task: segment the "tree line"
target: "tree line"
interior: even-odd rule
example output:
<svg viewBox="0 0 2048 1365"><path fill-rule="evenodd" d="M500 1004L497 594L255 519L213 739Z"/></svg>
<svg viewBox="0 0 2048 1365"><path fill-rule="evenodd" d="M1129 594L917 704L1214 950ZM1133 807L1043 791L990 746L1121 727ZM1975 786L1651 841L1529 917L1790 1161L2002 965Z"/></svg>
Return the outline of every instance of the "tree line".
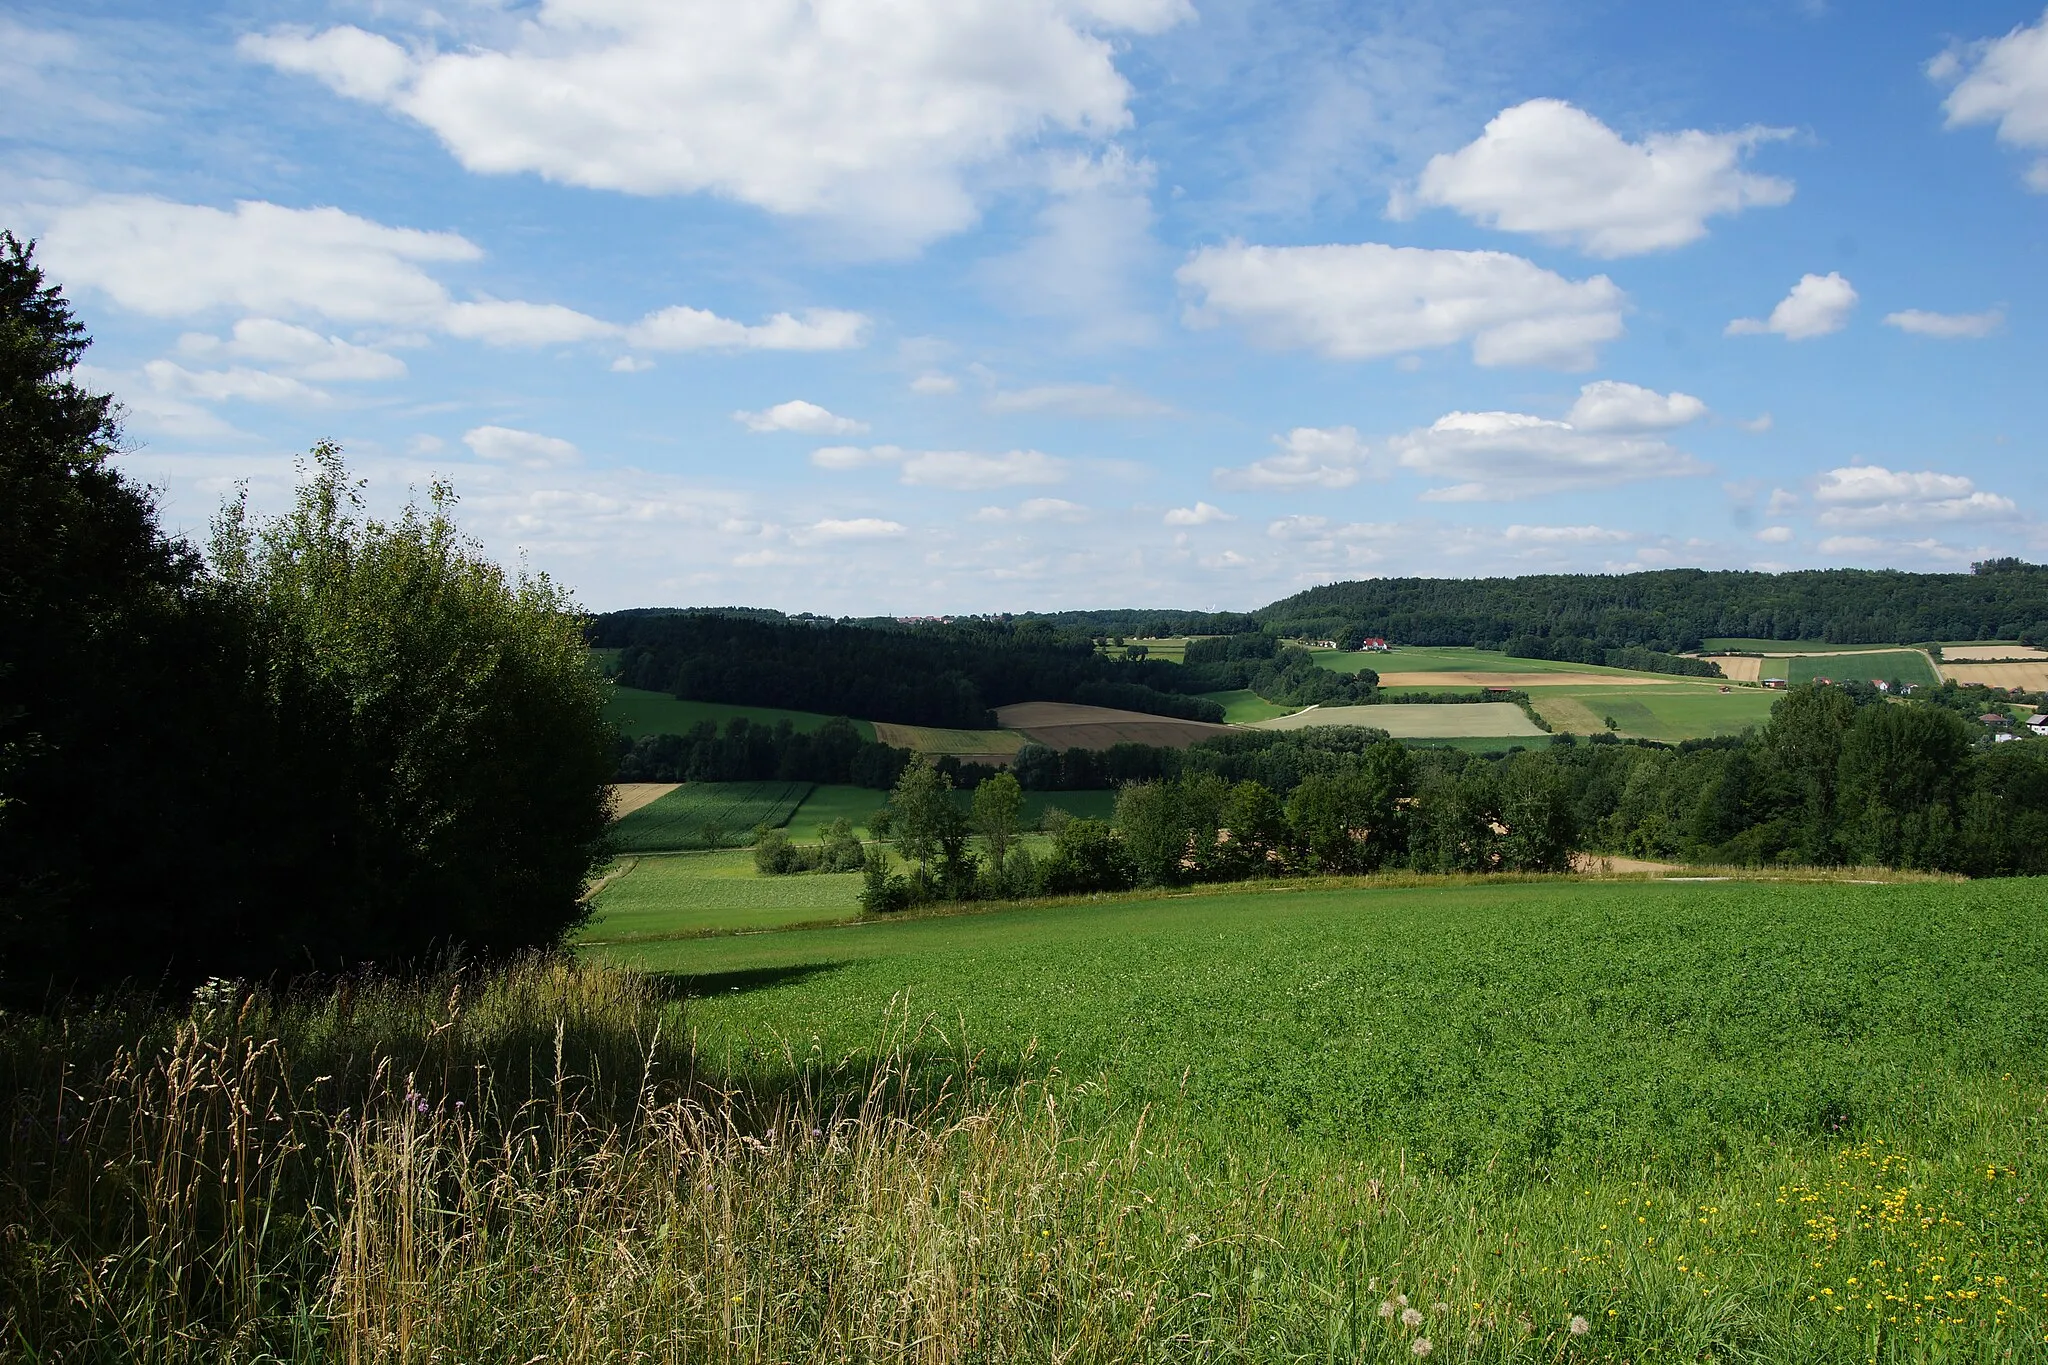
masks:
<svg viewBox="0 0 2048 1365"><path fill-rule="evenodd" d="M2009 639L2048 643L2048 568L2008 558L1980 562L1967 574L1918 574L1887 570L1813 570L1776 574L1678 569L1619 575L1551 575L1488 579L1385 578L1318 586L1255 612L1266 631L1301 637L1383 636L1404 644L1499 647L1519 637L1587 640L1603 651L1639 645L1665 654L1696 650L1705 639L1721 637L1868 643Z"/></svg>
<svg viewBox="0 0 2048 1365"><path fill-rule="evenodd" d="M123 443L114 401L75 380L89 338L58 287L46 280L29 245L0 232L0 995L22 1004L124 981L146 989L201 979L406 963L462 945L475 954L503 954L557 941L583 912L578 899L605 839L614 744L569 595L542 576L509 576L456 530L453 491L439 486L389 524L370 519L335 447L316 447L290 511L258 518L237 498L224 507L203 550L163 531L152 496L112 464Z"/></svg>
<svg viewBox="0 0 2048 1365"><path fill-rule="evenodd" d="M635 613L595 617L587 632L591 646L620 649L616 677L627 686L668 693L682 699L749 704L907 724L972 729L993 727L993 708L1025 700L1076 702L1196 720L1221 721L1222 706L1186 692L1176 664L1109 659L1097 651L1092 637L1033 621L982 619L954 623L868 624L799 622L715 613Z"/></svg>

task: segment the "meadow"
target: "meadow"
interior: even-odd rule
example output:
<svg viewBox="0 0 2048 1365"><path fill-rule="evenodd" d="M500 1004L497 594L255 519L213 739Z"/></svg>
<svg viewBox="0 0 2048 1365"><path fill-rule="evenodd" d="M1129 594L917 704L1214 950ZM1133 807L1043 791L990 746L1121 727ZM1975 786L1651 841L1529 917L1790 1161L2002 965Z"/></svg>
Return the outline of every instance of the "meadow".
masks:
<svg viewBox="0 0 2048 1365"><path fill-rule="evenodd" d="M1702 641L1703 651L1731 651L1772 655L1815 654L1848 654L1885 651L1900 648L1895 644L1833 644L1822 641L1786 641L1739 637L1714 637Z"/></svg>
<svg viewBox="0 0 2048 1365"><path fill-rule="evenodd" d="M1292 714L1302 708L1270 702L1247 688L1229 691L1201 694L1207 699L1224 706L1226 724L1247 725Z"/></svg>
<svg viewBox="0 0 2048 1365"><path fill-rule="evenodd" d="M741 782L737 783L687 783L618 819L611 828L612 846L619 853L646 853L709 848L748 842L756 826L776 828L786 825L812 791L810 783L776 782Z"/></svg>
<svg viewBox="0 0 2048 1365"><path fill-rule="evenodd" d="M2048 1315L2048 1180L2038 1162L2048 1059L2048 935L2038 882L1568 882L1272 889L1129 897L836 929L603 947L593 957L669 975L699 995L691 1015L702 1057L726 1069L787 1067L807 1056L859 1071L891 1056L933 1085L967 1083L963 1067L1026 1088L1044 1077L1063 1132L1104 1169L1128 1152L1113 1198L1169 1220L1184 1244L1144 1282L1209 1295L1198 1329L1243 1359L1397 1359L1422 1335L1449 1359L1795 1359L1806 1361L2041 1358ZM1050 1230L1073 1256L1100 1230L1059 1222Z"/></svg>
<svg viewBox="0 0 2048 1365"><path fill-rule="evenodd" d="M1530 695L1537 712L1558 732L1589 734L1604 731L1607 717L1616 720L1616 734L1626 738L1643 738L1669 743L1716 735L1735 734L1768 723L1772 706L1782 693L1740 685L1723 694L1718 684L1686 684L1637 690L1606 688L1531 688Z"/></svg>
<svg viewBox="0 0 2048 1365"><path fill-rule="evenodd" d="M1796 657L1786 661L1788 681L1795 686L1824 676L1836 682L1859 681L1900 681L1911 685L1938 686L1940 681L1927 655L1917 650L1868 651Z"/></svg>
<svg viewBox="0 0 2048 1365"><path fill-rule="evenodd" d="M1322 706L1259 723L1258 729L1295 730L1328 725L1368 726L1386 730L1393 738L1408 739L1465 738L1488 737L1505 739L1547 738L1519 706L1512 703L1406 704L1391 702L1366 706Z"/></svg>
<svg viewBox="0 0 2048 1365"><path fill-rule="evenodd" d="M841 873L770 877L757 874L751 851L727 850L620 858L609 870L593 899L593 919L578 932L577 942L617 944L711 932L745 933L795 924L850 919L858 915L859 873Z"/></svg>
<svg viewBox="0 0 2048 1365"><path fill-rule="evenodd" d="M1600 666L1545 660L1512 658L1497 651L1448 646L1444 647L1399 647L1386 652L1362 652L1313 651L1317 665L1342 673L1354 673L1366 668L1382 674L1465 672L1506 673L1579 673L1642 676Z"/></svg>
<svg viewBox="0 0 2048 1365"><path fill-rule="evenodd" d="M799 732L810 733L824 725L831 717L809 712L721 703L680 700L667 694L615 685L611 686L606 709L607 719L628 738L662 734L688 734L697 724L708 721L723 729L732 718L745 718L752 724L772 726L786 720ZM855 718L854 726L863 738L872 741L876 738L873 723Z"/></svg>

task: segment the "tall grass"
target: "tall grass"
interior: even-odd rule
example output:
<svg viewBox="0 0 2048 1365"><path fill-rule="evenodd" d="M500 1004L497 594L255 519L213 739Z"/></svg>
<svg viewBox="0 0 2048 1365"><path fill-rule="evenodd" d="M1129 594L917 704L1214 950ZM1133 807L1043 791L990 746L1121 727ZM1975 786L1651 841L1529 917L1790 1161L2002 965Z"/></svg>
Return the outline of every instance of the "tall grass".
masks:
<svg viewBox="0 0 2048 1365"><path fill-rule="evenodd" d="M661 1361L985 1361L1324 1360L1803 1359L2039 1358L2044 1297L2039 1174L2005 1164L2040 1138L2040 1097L1997 1085L1955 1096L1957 1142L1939 1154L1893 1152L1866 1134L1682 1174L1647 1171L1585 1183L1443 1178L1388 1152L1353 1154L1283 1178L1137 1112L1075 1132L1066 1117L1077 1082L1048 1067L990 1076L955 1038L898 1019L877 1062L846 1064L792 1050L731 1077L698 1074L675 1007L645 978L537 961L501 975L278 996L220 986L176 1017L139 1008L8 1022L0 1046L11 1105L0 1161L0 1355L30 1360Z"/></svg>

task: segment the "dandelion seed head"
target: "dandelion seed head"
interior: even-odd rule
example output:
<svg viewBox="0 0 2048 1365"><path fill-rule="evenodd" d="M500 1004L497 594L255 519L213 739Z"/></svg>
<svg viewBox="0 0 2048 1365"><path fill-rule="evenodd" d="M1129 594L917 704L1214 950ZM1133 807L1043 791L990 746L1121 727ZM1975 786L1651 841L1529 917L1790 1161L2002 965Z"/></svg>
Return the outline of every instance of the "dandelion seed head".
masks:
<svg viewBox="0 0 2048 1365"><path fill-rule="evenodd" d="M1397 1306L1391 1300L1382 1302L1379 1308L1379 1316L1383 1319L1390 1319L1394 1317L1397 1311Z"/></svg>
<svg viewBox="0 0 2048 1365"><path fill-rule="evenodd" d="M1433 1345L1427 1337L1417 1337L1411 1345L1411 1351L1417 1358L1428 1357L1433 1351Z"/></svg>
<svg viewBox="0 0 2048 1365"><path fill-rule="evenodd" d="M1590 1332L1590 1324L1584 1316L1574 1315L1570 1320L1568 1327L1569 1332L1575 1336L1582 1336Z"/></svg>
<svg viewBox="0 0 2048 1365"><path fill-rule="evenodd" d="M1423 1314L1417 1309L1411 1307L1403 1310L1401 1314L1401 1320L1404 1325L1410 1328L1419 1327L1423 1320Z"/></svg>

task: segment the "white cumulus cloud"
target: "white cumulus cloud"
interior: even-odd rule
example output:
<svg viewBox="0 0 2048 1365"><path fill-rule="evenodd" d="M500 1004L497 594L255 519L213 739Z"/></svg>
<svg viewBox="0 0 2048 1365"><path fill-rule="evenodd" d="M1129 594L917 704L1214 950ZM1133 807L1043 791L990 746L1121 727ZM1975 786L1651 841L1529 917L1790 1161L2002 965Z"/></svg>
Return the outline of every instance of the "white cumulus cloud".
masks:
<svg viewBox="0 0 2048 1365"><path fill-rule="evenodd" d="M1795 341L1816 338L1843 330L1859 299L1856 289L1838 271L1824 276L1807 273L1765 319L1741 318L1730 322L1724 332L1729 336L1773 334Z"/></svg>
<svg viewBox="0 0 2048 1365"><path fill-rule="evenodd" d="M820 405L798 399L775 405L759 412L735 411L733 418L754 432L772 432L783 431L814 435L840 435L860 433L868 429L865 423L835 414Z"/></svg>
<svg viewBox="0 0 2048 1365"><path fill-rule="evenodd" d="M1337 489L1353 485L1368 471L1380 473L1372 468L1370 448L1353 426L1329 428L1299 427L1273 439L1279 451L1241 468L1217 468L1213 476L1220 487L1248 490L1274 490L1315 487Z"/></svg>
<svg viewBox="0 0 2048 1365"><path fill-rule="evenodd" d="M142 368L143 375L159 393L211 402L238 400L275 404L317 405L329 401L330 395L296 378L265 370L236 366L223 370L193 370L164 359L148 361Z"/></svg>
<svg viewBox="0 0 2048 1365"><path fill-rule="evenodd" d="M1999 142L2028 151L2048 150L2048 12L2041 20L2030 26L2017 26L2001 38L1970 44L1943 54L1929 65L1929 74L1939 81L1955 83L1943 104L1949 128L1995 123ZM2025 175L2026 183L2035 191L2048 192L2048 156L2035 160Z"/></svg>
<svg viewBox="0 0 2048 1365"><path fill-rule="evenodd" d="M1789 130L1754 127L1727 133L1688 131L1654 134L1632 144L1590 114L1558 99L1535 99L1500 112L1471 145L1430 159L1411 195L1398 195L1391 208L1398 218L1415 206L1451 208L1486 226L1574 245L1593 255L1612 258L1683 246L1707 234L1707 218L1790 202L1793 183L1744 170L1745 157L1761 143L1789 136Z"/></svg>
<svg viewBox="0 0 2048 1365"><path fill-rule="evenodd" d="M1192 16L1188 0L896 0L879 12L866 0L664 0L543 0L524 21L441 51L415 37L411 49L350 25L318 31L283 30L243 39L243 52L276 67L313 76L343 95L382 106L425 125L471 172L536 174L566 184L646 195L706 192L780 214L831 219L883 249L911 247L966 226L977 216L968 176L1017 154L1049 133L1103 140L1130 126L1129 86L1114 64L1118 35L1158 32Z"/></svg>
<svg viewBox="0 0 2048 1365"><path fill-rule="evenodd" d="M1604 275L1574 282L1518 256L1500 252L1440 250L1367 243L1297 247L1225 246L1197 250L1176 274L1181 285L1201 297L1184 315L1193 327L1229 321L1244 327L1256 344L1283 349L1309 349L1341 359L1371 359L1469 342L1474 361L1483 366L1529 365L1571 370L1595 365L1598 346L1622 334L1626 294Z"/></svg>
<svg viewBox="0 0 2048 1365"><path fill-rule="evenodd" d="M904 534L906 527L901 523L891 520L869 517L846 519L826 519L818 521L809 528L812 535L832 539L853 539L895 537Z"/></svg>
<svg viewBox="0 0 2048 1365"><path fill-rule="evenodd" d="M1911 334L1942 340L1978 339L1992 335L2004 325L2005 317L2003 309L1993 309L1978 313L1950 314L1915 309L1893 312L1882 319L1885 324Z"/></svg>
<svg viewBox="0 0 2048 1365"><path fill-rule="evenodd" d="M450 335L498 346L541 346L578 342L614 335L621 329L614 325L562 305L502 300L451 303L439 323Z"/></svg>
<svg viewBox="0 0 2048 1365"><path fill-rule="evenodd" d="M1579 397L1567 414L1566 421L1581 431L1647 431L1672 429L1690 424L1707 414L1707 404L1694 396L1678 392L1663 394L1637 385L1616 381L1598 381L1583 386Z"/></svg>
<svg viewBox="0 0 2048 1365"><path fill-rule="evenodd" d="M327 382L371 381L401 378L408 372L404 362L392 354L299 326L268 318L246 318L236 322L228 339L202 333L187 333L179 338L178 349L182 355L202 360L221 359L245 361L285 371L299 378Z"/></svg>
<svg viewBox="0 0 2048 1365"><path fill-rule="evenodd" d="M825 351L855 348L862 344L870 322L862 313L812 308L800 316L779 312L762 324L748 325L695 307L675 306L648 315L626 332L633 345L654 350L748 350Z"/></svg>
<svg viewBox="0 0 2048 1365"><path fill-rule="evenodd" d="M851 470L888 465L897 467L902 484L960 491L979 491L1012 486L1062 483L1069 475L1066 461L1034 450L1017 450L999 454L959 451L913 451L890 445L868 447L846 446L823 447L813 451L812 464L824 469Z"/></svg>
<svg viewBox="0 0 2048 1365"><path fill-rule="evenodd" d="M1755 539L1766 544L1783 544L1791 542L1794 538L1794 530L1787 526L1766 526L1755 533Z"/></svg>
<svg viewBox="0 0 2048 1365"><path fill-rule="evenodd" d="M1825 526L1854 529L1939 522L2010 519L2017 517L2019 508L2011 498L1977 489L1969 477L1929 471L1894 471L1880 466L1858 465L1831 469L1820 476L1813 499L1820 508L1819 521Z"/></svg>
<svg viewBox="0 0 2048 1365"><path fill-rule="evenodd" d="M1235 520L1234 516L1207 502L1199 501L1192 507L1175 508L1165 512L1163 523L1170 526L1196 526Z"/></svg>
<svg viewBox="0 0 2048 1365"><path fill-rule="evenodd" d="M1689 476L1708 472L1705 466L1657 437L1641 434L1581 431L1567 422L1510 412L1453 412L1426 428L1395 438L1391 445L1402 466L1441 485L1420 495L1427 501L1495 501L1547 493L1614 486L1648 479Z"/></svg>
<svg viewBox="0 0 2048 1365"><path fill-rule="evenodd" d="M582 458L578 448L567 440L529 431L486 424L465 432L461 440L481 459L533 469L554 468L578 464Z"/></svg>
<svg viewBox="0 0 2048 1365"><path fill-rule="evenodd" d="M1025 500L1014 509L997 506L986 506L975 512L973 520L985 522L1051 522L1078 523L1088 520L1091 514L1086 506L1062 499L1045 497Z"/></svg>
<svg viewBox="0 0 2048 1365"><path fill-rule="evenodd" d="M958 380L952 376L939 372L926 372L915 377L909 385L913 392L926 396L947 395L957 392L960 386Z"/></svg>

